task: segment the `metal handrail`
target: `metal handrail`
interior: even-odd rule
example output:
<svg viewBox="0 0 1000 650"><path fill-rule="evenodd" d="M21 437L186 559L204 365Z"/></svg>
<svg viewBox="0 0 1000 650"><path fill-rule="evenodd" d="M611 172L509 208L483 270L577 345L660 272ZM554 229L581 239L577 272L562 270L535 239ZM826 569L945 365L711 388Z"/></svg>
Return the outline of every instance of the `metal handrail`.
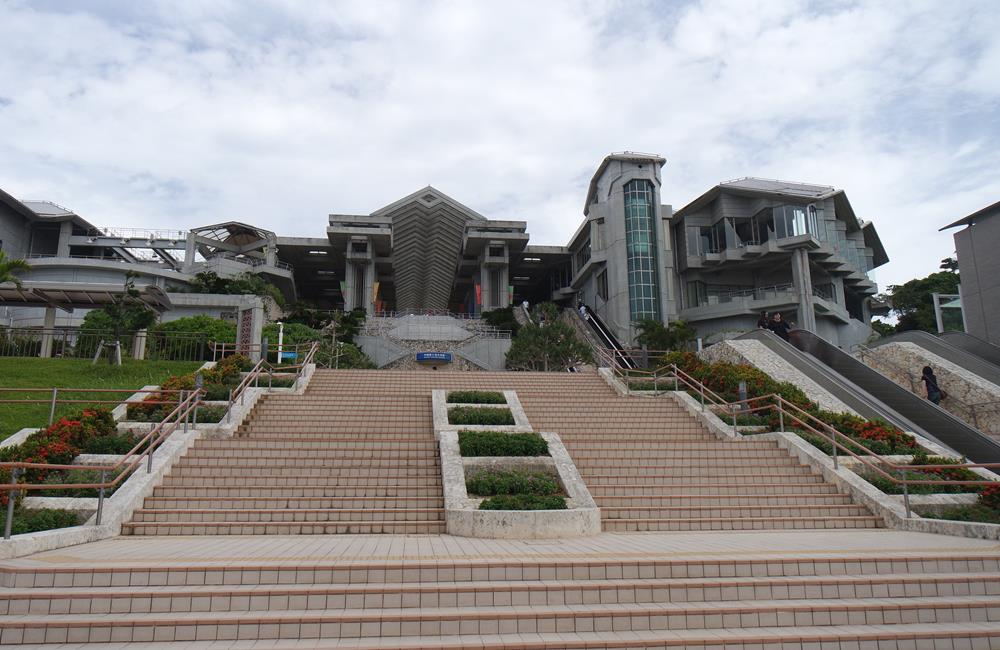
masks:
<svg viewBox="0 0 1000 650"><path fill-rule="evenodd" d="M95 489L99 490L95 525L101 524L106 489L114 487L135 469L146 458L148 474L152 472L153 453L181 424L186 432L189 423L197 420L197 410L202 402L202 391L198 389L182 395L176 407L155 426L113 465L73 465L19 462L0 462L0 469L10 469L11 483L0 483L0 491L9 492L4 536L6 540L10 538L16 492L21 491L64 489ZM97 483L84 483L55 485L46 483L36 484L17 483L22 471L33 470L85 470L101 472L101 481ZM116 474L112 480L105 480L109 472ZM136 455L145 446L145 450Z"/></svg>
<svg viewBox="0 0 1000 650"><path fill-rule="evenodd" d="M707 406L723 409L732 419L734 432L737 426L736 421L738 415L768 410L777 411L779 418L779 431L785 432L786 418L809 431L826 439L831 445L834 468L839 468L839 450L845 453L860 463L895 484L902 486L906 518L912 517L909 493L910 485L1000 485L1000 482L986 479L979 481L955 481L912 479L906 477L906 470L924 471L938 469L1000 469L1000 463L968 463L925 465L895 463L872 451L847 435L776 393L729 402L710 389L701 382L680 369L674 364L666 364L652 370L635 371L610 365L612 372L625 378L631 375L640 374L654 377L654 383L659 375L668 378L665 374L668 369L672 372L676 390L678 381L699 392L703 411ZM615 358L603 351L605 357L613 363ZM627 394L630 390L626 379L625 386ZM760 406L752 407L753 403L764 403ZM854 449L863 450L859 455Z"/></svg>

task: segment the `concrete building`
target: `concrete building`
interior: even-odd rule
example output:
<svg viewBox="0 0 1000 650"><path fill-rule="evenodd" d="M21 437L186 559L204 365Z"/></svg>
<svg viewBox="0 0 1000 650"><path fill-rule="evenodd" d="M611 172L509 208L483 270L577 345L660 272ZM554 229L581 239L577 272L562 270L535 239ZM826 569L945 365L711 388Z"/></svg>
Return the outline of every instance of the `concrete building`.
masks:
<svg viewBox="0 0 1000 650"><path fill-rule="evenodd" d="M953 235L959 264L961 303L967 332L995 345L1000 345L1000 253L1000 201L945 226L941 230L963 227Z"/></svg>
<svg viewBox="0 0 1000 650"><path fill-rule="evenodd" d="M246 223L225 222L184 232L98 228L68 210L44 202L20 201L0 192L0 246L13 257L27 257L33 266L24 280L120 282L125 269L139 272L138 283L155 284L167 292L181 290L201 272L212 271L225 278L246 271L260 274L280 288L289 301L300 300L324 309L363 309L369 314L394 311L449 312L475 315L523 301L554 301L568 307L585 302L624 343L634 342L637 320L649 318L666 323L681 318L694 324L702 336L721 336L753 327L759 310L782 311L799 325L844 346L870 335L868 300L877 290L866 273L888 260L872 224L858 220L843 191L824 186L751 179L721 183L676 212L662 198L664 157L625 151L607 156L592 175L583 206L583 221L565 246L530 246L525 221L492 220L430 186L366 215L330 214L324 237L286 237Z"/></svg>

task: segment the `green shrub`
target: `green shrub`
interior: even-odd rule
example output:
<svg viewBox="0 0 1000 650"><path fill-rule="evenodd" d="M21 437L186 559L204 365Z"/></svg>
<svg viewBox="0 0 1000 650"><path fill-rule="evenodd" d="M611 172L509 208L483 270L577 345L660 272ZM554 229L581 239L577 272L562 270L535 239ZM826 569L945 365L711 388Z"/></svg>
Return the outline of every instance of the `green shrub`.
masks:
<svg viewBox="0 0 1000 650"><path fill-rule="evenodd" d="M468 457L497 456L548 456L548 444L538 433L511 433L480 431L460 431L458 435L461 456Z"/></svg>
<svg viewBox="0 0 1000 650"><path fill-rule="evenodd" d="M506 307L482 312L480 318L489 325L498 329L510 331L512 336L517 335L520 326L513 314L513 307Z"/></svg>
<svg viewBox="0 0 1000 650"><path fill-rule="evenodd" d="M152 329L152 334L184 333L205 335L207 341L235 343L236 339L236 324L228 321L203 315L197 315L178 319L157 324Z"/></svg>
<svg viewBox="0 0 1000 650"><path fill-rule="evenodd" d="M509 408L452 407L448 409L449 424L470 425L491 425L495 426L508 425L514 425L515 421L512 413Z"/></svg>
<svg viewBox="0 0 1000 650"><path fill-rule="evenodd" d="M978 503L977 504L957 506L951 507L937 511L933 510L928 510L919 512L920 516L927 518L969 522L983 523L1000 524L1000 510L993 509Z"/></svg>
<svg viewBox="0 0 1000 650"><path fill-rule="evenodd" d="M63 488L59 486L75 484L94 484L101 483L101 471L93 469L81 469L56 472L46 478L45 483L54 486L51 490L47 489L43 491L34 493L38 496L89 498L95 498L99 496L99 488ZM111 496L116 490L122 486L127 479L124 479L115 484L105 488L105 497ZM105 473L105 482L112 481L125 470L124 466L115 473Z"/></svg>
<svg viewBox="0 0 1000 650"><path fill-rule="evenodd" d="M978 500L979 504L985 507L991 508L1000 512L1000 484L995 484L993 485L987 486L981 490Z"/></svg>
<svg viewBox="0 0 1000 650"><path fill-rule="evenodd" d="M78 515L69 511L54 509L37 509L15 508L11 531L16 535L68 527L79 525L80 521Z"/></svg>
<svg viewBox="0 0 1000 650"><path fill-rule="evenodd" d="M94 454L124 454L132 450L135 446L139 439L130 433L123 433L121 434L105 436L94 439L81 449L83 453Z"/></svg>
<svg viewBox="0 0 1000 650"><path fill-rule="evenodd" d="M225 415L227 410L227 406L217 405L219 406L202 406L197 409L197 423L218 423Z"/></svg>
<svg viewBox="0 0 1000 650"><path fill-rule="evenodd" d="M506 399L503 393L498 391L452 391L447 394L446 402L451 403L480 404L506 404Z"/></svg>
<svg viewBox="0 0 1000 650"><path fill-rule="evenodd" d="M558 480L554 475L544 472L529 472L514 470L480 470L466 478L467 490L469 494L480 496L488 496L518 494L548 495L559 494L561 490Z"/></svg>
<svg viewBox="0 0 1000 650"><path fill-rule="evenodd" d="M567 510L566 498L562 496L545 496L525 494L503 495L494 496L484 500L479 506L479 510Z"/></svg>

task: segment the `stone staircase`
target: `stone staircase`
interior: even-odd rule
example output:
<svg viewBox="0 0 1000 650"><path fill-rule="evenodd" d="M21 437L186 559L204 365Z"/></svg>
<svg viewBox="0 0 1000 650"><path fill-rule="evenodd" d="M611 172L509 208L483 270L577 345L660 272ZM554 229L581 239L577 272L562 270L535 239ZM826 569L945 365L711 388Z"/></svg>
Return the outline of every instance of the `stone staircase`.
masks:
<svg viewBox="0 0 1000 650"><path fill-rule="evenodd" d="M123 528L123 535L141 535L382 534L441 533L445 532L440 462L434 436L428 398L411 395L388 400L376 393L340 389L318 382L303 395L271 395L263 398L231 439L199 439Z"/></svg>
<svg viewBox="0 0 1000 650"><path fill-rule="evenodd" d="M931 648L972 650L1000 648L1000 556L993 554L829 556L775 556L758 559L667 559L533 560L527 555L505 561L450 558L441 560L258 564L248 562L207 565L177 563L111 568L88 566L3 567L0 572L0 644L85 643L98 644L171 642L181 647L226 641L229 648L296 648L467 648L580 649L586 648L879 649Z"/></svg>

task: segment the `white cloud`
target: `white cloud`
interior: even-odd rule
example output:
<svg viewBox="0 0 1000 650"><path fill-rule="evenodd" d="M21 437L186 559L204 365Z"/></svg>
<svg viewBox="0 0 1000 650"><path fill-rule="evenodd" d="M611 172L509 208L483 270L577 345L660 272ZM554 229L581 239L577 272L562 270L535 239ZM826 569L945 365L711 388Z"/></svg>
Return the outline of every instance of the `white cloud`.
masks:
<svg viewBox="0 0 1000 650"><path fill-rule="evenodd" d="M544 2L310 3L166 2L121 3L19 2L0 5L0 96L0 187L20 197L44 197L69 206L98 224L186 227L237 217L287 234L320 235L328 212L369 212L430 183L490 217L525 219L536 243L564 243L579 223L587 180L603 156L618 149L649 150L666 155L663 199L678 208L720 180L754 174L844 187L859 215L874 220L893 261L878 276L884 284L931 272L952 248L950 233L936 233L939 226L998 199L997 107L1000 100L1000 50L992 37L1000 28L1000 12L990 0L960 3L710 1L684 5L656 2Z"/></svg>

